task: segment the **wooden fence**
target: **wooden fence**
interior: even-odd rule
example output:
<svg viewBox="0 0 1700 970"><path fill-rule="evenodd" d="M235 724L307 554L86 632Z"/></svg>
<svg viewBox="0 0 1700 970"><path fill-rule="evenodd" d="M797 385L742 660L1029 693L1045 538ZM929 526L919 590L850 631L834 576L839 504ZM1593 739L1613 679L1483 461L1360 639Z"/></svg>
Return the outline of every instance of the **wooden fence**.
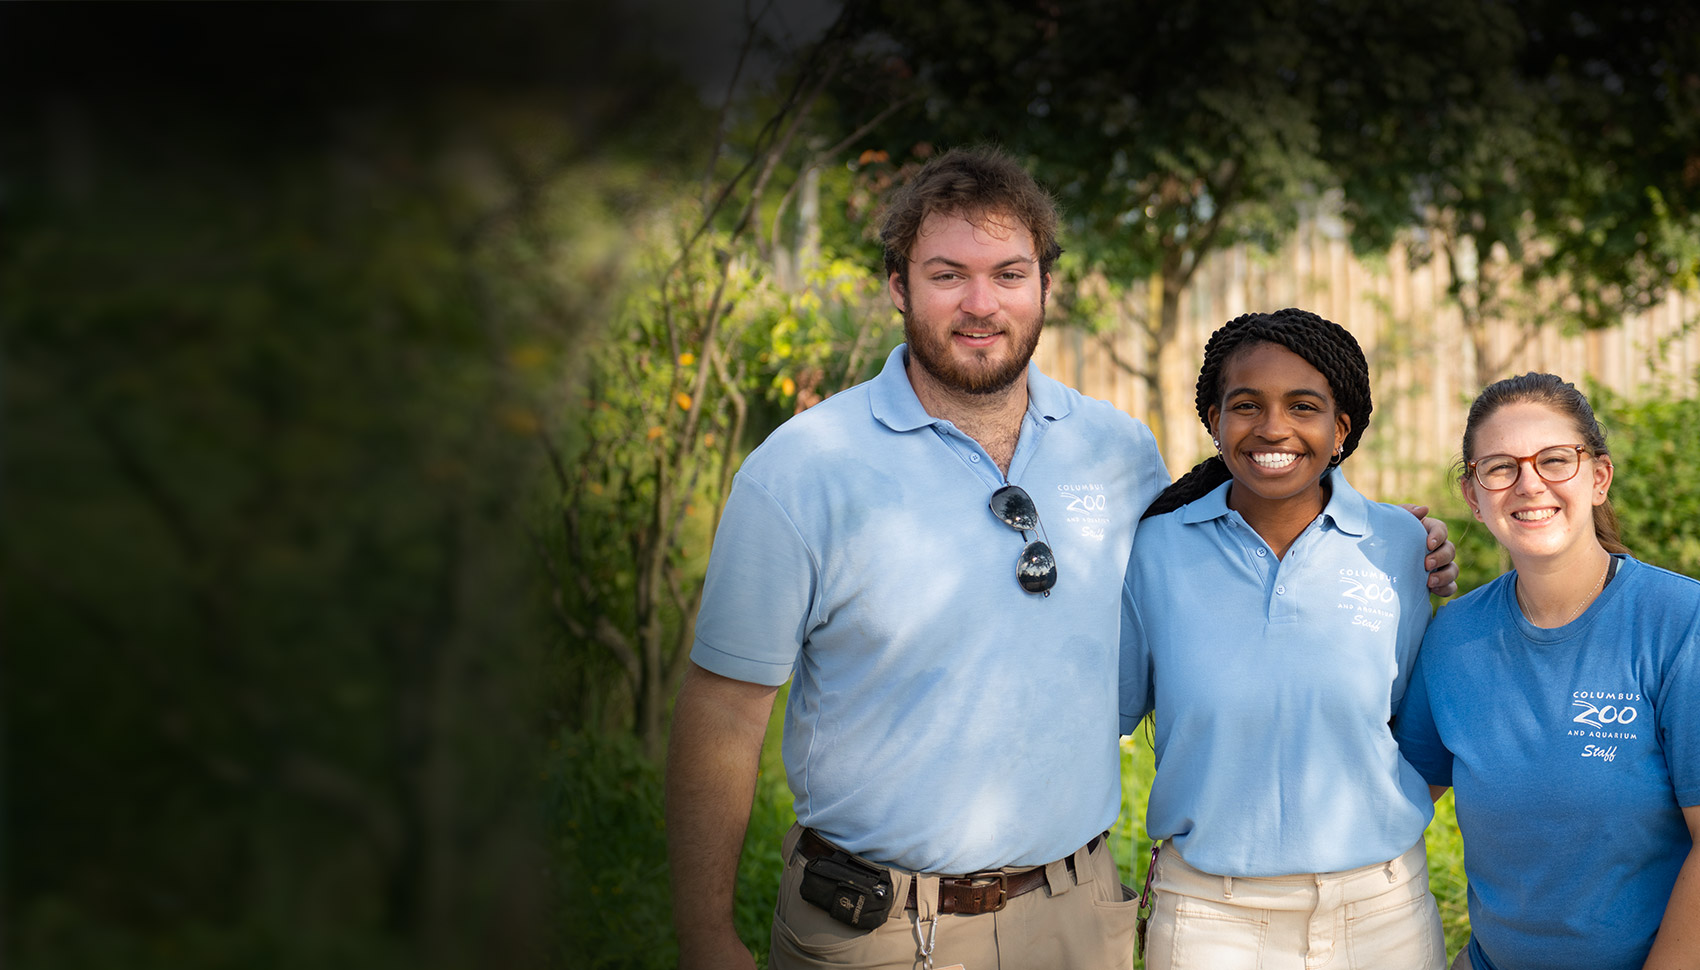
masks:
<svg viewBox="0 0 1700 970"><path fill-rule="evenodd" d="M1448 300L1445 261L1436 259L1412 268L1401 250L1391 253L1384 268L1372 269L1355 258L1343 237L1311 222L1276 254L1255 253L1242 246L1213 254L1201 265L1180 304L1179 353L1164 355L1175 362L1165 377L1167 420L1159 436L1170 471L1176 476L1209 453L1208 437L1193 408L1193 388L1205 341L1219 325L1244 312L1295 306L1311 310L1353 331L1370 361L1375 404L1372 425L1347 468L1354 484L1368 495L1387 500L1438 501L1442 475L1457 461L1466 410L1480 388L1472 385L1474 350L1457 307ZM1654 393L1695 396L1700 335L1693 323L1700 310L1700 297L1677 292L1657 307L1606 330L1565 334L1554 328L1542 329L1513 359L1509 374L1542 369L1581 383L1587 377L1635 400ZM1068 326L1049 326L1034 359L1049 374L1146 420L1150 413L1146 384L1113 360L1146 361L1147 336L1123 307L1115 331L1102 337ZM1515 348L1522 328L1502 322L1489 334L1492 353L1501 357ZM1126 304L1143 307L1147 292L1136 284Z"/></svg>

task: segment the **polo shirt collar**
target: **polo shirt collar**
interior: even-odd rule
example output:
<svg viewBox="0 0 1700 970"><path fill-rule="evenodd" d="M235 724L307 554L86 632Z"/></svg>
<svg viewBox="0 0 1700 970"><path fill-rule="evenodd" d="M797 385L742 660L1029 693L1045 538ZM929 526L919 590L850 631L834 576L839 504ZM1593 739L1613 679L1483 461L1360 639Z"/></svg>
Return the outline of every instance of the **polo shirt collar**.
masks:
<svg viewBox="0 0 1700 970"><path fill-rule="evenodd" d="M872 415L895 432L907 432L930 426L940 421L925 410L914 391L906 371L907 343L894 347L883 368L869 384ZM1053 421L1066 417L1071 410L1066 387L1043 374L1035 363L1030 361L1027 370L1028 412Z"/></svg>
<svg viewBox="0 0 1700 970"><path fill-rule="evenodd" d="M1348 483L1341 469L1337 467L1328 472L1331 490L1330 498L1322 513L1324 520L1340 532L1356 536L1364 536L1368 527L1368 501ZM1226 497L1232 481L1224 483L1185 507L1182 512L1183 522L1190 524L1208 521L1225 516L1231 511L1226 504Z"/></svg>

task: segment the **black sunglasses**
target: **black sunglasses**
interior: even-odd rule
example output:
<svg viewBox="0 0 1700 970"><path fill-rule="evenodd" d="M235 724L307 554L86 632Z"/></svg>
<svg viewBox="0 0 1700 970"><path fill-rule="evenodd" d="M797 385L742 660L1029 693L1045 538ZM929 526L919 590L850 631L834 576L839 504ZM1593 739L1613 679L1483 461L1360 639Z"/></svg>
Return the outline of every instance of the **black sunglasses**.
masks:
<svg viewBox="0 0 1700 970"><path fill-rule="evenodd" d="M1049 596L1049 591L1057 582L1057 567L1053 551L1047 542L1035 539L1027 543L1017 561L1017 580L1024 590ZM999 520L1024 534L1033 531L1043 532L1036 505L1030 496L1020 486L1006 485L993 492L988 505Z"/></svg>

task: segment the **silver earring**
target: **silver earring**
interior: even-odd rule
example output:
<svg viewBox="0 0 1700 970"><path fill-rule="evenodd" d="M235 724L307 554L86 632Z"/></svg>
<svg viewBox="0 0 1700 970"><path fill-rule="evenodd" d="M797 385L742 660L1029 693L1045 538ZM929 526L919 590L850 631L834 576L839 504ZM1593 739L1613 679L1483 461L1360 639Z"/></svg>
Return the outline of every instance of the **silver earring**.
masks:
<svg viewBox="0 0 1700 970"><path fill-rule="evenodd" d="M1221 452L1221 447L1220 443L1218 439L1212 438L1212 444L1215 450L1219 453Z"/></svg>

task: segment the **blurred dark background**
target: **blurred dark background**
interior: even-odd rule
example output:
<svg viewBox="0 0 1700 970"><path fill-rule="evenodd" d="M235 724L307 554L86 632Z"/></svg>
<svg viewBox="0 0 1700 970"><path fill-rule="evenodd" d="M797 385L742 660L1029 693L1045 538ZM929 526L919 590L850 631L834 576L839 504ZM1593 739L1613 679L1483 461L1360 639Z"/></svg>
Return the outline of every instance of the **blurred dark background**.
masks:
<svg viewBox="0 0 1700 970"><path fill-rule="evenodd" d="M539 456L508 365L519 325L542 328L569 369L573 340L600 311L599 277L621 258L616 244L586 254L575 277L528 290L517 218L547 175L625 156L664 166L691 128L667 122L668 105L697 103L682 70L695 56L650 15L609 4L9 5L0 8L0 313L4 418L4 953L12 967L527 966L561 962L537 766L551 715L540 671L541 580L521 521Z"/></svg>

